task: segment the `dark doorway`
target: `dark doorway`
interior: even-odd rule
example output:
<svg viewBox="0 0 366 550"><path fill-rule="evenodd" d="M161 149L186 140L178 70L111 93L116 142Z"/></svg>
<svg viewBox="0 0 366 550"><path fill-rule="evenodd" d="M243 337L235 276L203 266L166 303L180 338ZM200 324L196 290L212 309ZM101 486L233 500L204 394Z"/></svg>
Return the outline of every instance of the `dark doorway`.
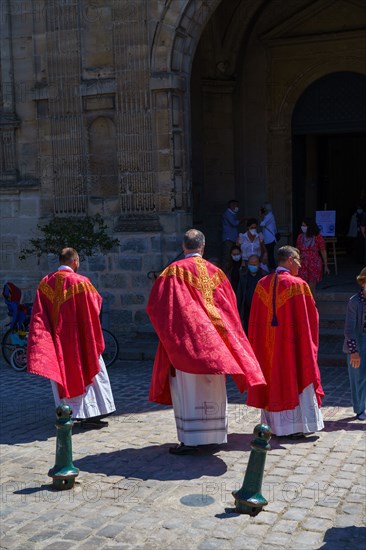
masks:
<svg viewBox="0 0 366 550"><path fill-rule="evenodd" d="M341 239L347 234L350 218L357 205L366 205L366 76L355 73L342 72L329 75L313 83L300 98L294 110L292 129L293 133L293 239L299 232L302 218L315 215L316 210L336 210L336 235Z"/></svg>
<svg viewBox="0 0 366 550"><path fill-rule="evenodd" d="M299 227L303 218L307 216L313 216L316 210L335 210L337 214L336 225L338 236L343 236L347 234L350 218L359 204L366 206L366 133L358 134L316 135L302 135L293 137L293 170L294 188L293 192L294 236L299 232Z"/></svg>
<svg viewBox="0 0 366 550"><path fill-rule="evenodd" d="M319 146L319 192L318 209L325 205L328 209L337 211L337 231L341 236L347 233L351 216L360 202L365 206L366 196L366 134L325 135L318 138Z"/></svg>

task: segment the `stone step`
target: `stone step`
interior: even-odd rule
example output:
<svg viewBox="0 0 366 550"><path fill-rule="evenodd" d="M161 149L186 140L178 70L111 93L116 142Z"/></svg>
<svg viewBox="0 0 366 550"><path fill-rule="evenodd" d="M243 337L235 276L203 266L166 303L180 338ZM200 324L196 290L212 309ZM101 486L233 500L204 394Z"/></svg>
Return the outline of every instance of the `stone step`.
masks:
<svg viewBox="0 0 366 550"><path fill-rule="evenodd" d="M320 320L319 341L318 360L319 366L329 366L346 367L346 360L345 355L342 350L344 338L344 316L337 315L332 317L324 318Z"/></svg>
<svg viewBox="0 0 366 550"><path fill-rule="evenodd" d="M321 329L343 329L345 321L345 314L342 315L338 314L322 314L319 320L319 324Z"/></svg>
<svg viewBox="0 0 366 550"><path fill-rule="evenodd" d="M320 338L331 338L342 339L343 341L344 335L344 331L343 327L320 327L319 334L320 332ZM344 324L344 318L343 320L343 326Z"/></svg>
<svg viewBox="0 0 366 550"><path fill-rule="evenodd" d="M317 301L317 306L319 313L320 317L328 315L337 314L345 316L347 307L347 301L331 301L321 302Z"/></svg>
<svg viewBox="0 0 366 550"><path fill-rule="evenodd" d="M323 291L318 291L317 296L317 305L319 301L320 302L328 302L339 301L347 303L350 297L356 293L353 291L341 291L337 292L328 290L321 290Z"/></svg>
<svg viewBox="0 0 366 550"><path fill-rule="evenodd" d="M332 367L347 367L347 364L345 354L319 354L318 359L318 365L321 367L327 366Z"/></svg>
<svg viewBox="0 0 366 550"><path fill-rule="evenodd" d="M335 338L332 340L329 338L322 338L320 335L319 344L319 354L323 353L326 355L330 353L336 354L343 353L342 351L344 338Z"/></svg>
<svg viewBox="0 0 366 550"><path fill-rule="evenodd" d="M316 303L319 313L321 326L329 326L336 322L336 326L339 326L339 321L341 318L344 325L344 321L349 298L355 293L351 292L337 292L323 291L318 294Z"/></svg>
<svg viewBox="0 0 366 550"><path fill-rule="evenodd" d="M320 330L319 348L318 361L320 366L346 366L345 354L342 352L343 340L343 328L327 327ZM119 359L122 361L153 361L157 350L158 340L156 334L139 334L141 335L120 342L120 348ZM344 324L344 319L341 323Z"/></svg>

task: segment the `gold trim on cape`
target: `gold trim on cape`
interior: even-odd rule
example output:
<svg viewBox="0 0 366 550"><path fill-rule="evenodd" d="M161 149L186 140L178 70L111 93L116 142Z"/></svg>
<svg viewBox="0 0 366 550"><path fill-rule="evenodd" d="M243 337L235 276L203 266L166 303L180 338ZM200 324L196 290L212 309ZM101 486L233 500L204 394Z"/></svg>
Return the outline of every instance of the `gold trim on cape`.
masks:
<svg viewBox="0 0 366 550"><path fill-rule="evenodd" d="M71 285L68 289L64 289L64 281L66 276L65 272L60 271L55 274L55 288L53 289L49 284L42 280L38 290L46 296L50 301L52 305L51 320L53 328L54 330L57 326L61 305L78 294L87 292L96 293L98 292L91 283L86 281L81 282Z"/></svg>
<svg viewBox="0 0 366 550"><path fill-rule="evenodd" d="M215 272L212 277L209 274L205 262L202 258L197 256L194 260L199 275L197 276L190 271L176 264L168 267L161 273L160 277L170 277L174 276L180 278L185 282L201 292L207 312L209 318L212 323L229 349L231 347L228 336L228 333L220 314L214 303L214 291L226 278L225 274L220 270Z"/></svg>

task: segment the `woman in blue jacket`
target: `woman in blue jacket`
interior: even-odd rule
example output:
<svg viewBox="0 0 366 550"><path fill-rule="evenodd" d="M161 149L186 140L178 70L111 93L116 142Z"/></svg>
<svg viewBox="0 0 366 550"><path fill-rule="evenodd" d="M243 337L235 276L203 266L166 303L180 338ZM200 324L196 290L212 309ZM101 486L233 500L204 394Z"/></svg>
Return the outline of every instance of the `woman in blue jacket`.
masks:
<svg viewBox="0 0 366 550"><path fill-rule="evenodd" d="M361 271L356 280L361 287L361 291L355 295L351 297L348 303L345 324L345 338L343 350L347 355L347 359L353 408L359 420L366 420L366 414L365 410L366 406L366 266Z"/></svg>

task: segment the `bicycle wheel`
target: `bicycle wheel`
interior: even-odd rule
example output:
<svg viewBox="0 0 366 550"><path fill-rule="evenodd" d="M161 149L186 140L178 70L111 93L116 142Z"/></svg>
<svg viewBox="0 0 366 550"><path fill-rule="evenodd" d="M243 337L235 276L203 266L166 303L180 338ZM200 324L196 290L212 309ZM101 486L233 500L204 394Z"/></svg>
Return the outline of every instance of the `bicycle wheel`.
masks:
<svg viewBox="0 0 366 550"><path fill-rule="evenodd" d="M17 371L24 371L26 368L26 347L18 347L12 352L10 361L11 363L12 368Z"/></svg>
<svg viewBox="0 0 366 550"><path fill-rule="evenodd" d="M5 333L1 343L2 354L6 362L11 366L11 356L14 350L19 347L25 347L27 343L27 333L23 330L16 327L10 329Z"/></svg>
<svg viewBox="0 0 366 550"><path fill-rule="evenodd" d="M113 334L108 330L103 328L102 330L105 344L105 349L102 355L107 368L111 366L117 359L119 354L119 345L117 340Z"/></svg>

